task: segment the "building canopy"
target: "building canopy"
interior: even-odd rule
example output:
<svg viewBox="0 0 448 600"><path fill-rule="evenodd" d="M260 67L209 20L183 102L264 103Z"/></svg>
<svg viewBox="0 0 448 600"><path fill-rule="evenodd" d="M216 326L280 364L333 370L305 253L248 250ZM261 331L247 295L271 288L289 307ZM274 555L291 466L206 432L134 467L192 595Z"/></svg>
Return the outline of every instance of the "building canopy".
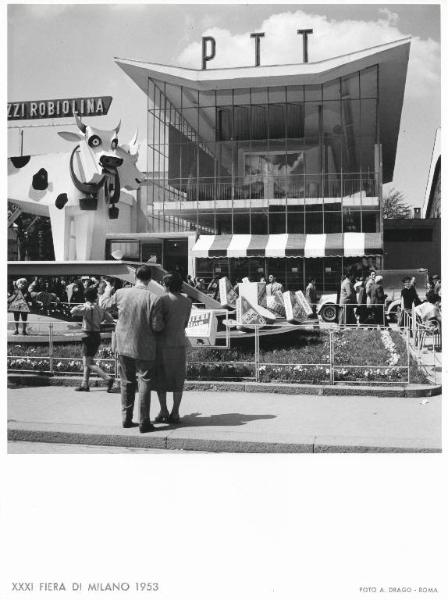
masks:
<svg viewBox="0 0 448 600"><path fill-rule="evenodd" d="M272 87L321 85L340 77L347 77L354 73L378 65L378 108L379 136L382 147L383 171L383 183L391 181L393 176L410 47L410 38L405 38L394 42L377 46L357 52L313 63L307 63L251 67L244 67L198 70L158 64L135 60L116 58L117 63L153 102L154 86L149 85L149 79L163 85L168 99L174 105L178 105L181 87L183 89L182 100L184 110L197 106L198 99L219 90L240 90ZM204 109L204 118L210 128L216 128L215 111Z"/></svg>

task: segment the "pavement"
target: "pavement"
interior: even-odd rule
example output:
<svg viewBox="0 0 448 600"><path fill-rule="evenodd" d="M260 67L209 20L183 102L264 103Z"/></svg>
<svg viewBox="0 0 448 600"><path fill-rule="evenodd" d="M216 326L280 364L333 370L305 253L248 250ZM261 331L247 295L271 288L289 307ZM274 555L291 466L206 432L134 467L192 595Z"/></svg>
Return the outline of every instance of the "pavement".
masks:
<svg viewBox="0 0 448 600"><path fill-rule="evenodd" d="M107 394L103 388L92 388L89 393L76 393L72 388L52 386L44 387L27 387L13 384L8 391L8 439L12 441L71 444L120 448L157 448L170 451L175 450L214 452L288 452L292 453L365 452L441 452L441 396L419 397L384 397L369 395L341 395L285 394L266 391L258 394L242 391L186 391L181 406L182 423L177 426L162 424L153 432L141 435L137 428L121 429L119 394ZM151 409L151 419L158 413L158 402L154 396Z"/></svg>

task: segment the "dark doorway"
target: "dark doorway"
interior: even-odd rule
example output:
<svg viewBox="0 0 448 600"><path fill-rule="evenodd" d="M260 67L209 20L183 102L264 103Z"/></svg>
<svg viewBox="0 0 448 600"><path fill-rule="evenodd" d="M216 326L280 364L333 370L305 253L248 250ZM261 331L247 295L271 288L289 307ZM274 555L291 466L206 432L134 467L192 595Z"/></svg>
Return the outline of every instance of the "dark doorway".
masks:
<svg viewBox="0 0 448 600"><path fill-rule="evenodd" d="M185 239L166 239L164 242L164 255L163 266L167 271L179 270L185 278L188 273L188 239L184 238Z"/></svg>

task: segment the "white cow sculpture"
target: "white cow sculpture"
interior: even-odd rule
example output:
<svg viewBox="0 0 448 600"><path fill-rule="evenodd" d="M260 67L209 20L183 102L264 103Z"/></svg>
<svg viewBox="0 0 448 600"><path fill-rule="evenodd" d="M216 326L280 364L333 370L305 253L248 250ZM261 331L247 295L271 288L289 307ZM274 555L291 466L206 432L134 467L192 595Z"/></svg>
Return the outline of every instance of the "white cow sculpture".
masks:
<svg viewBox="0 0 448 600"><path fill-rule="evenodd" d="M104 131L87 125L75 114L76 122L80 132L57 132L64 140L78 142L71 153L59 153L8 158L8 200L19 206L25 212L50 218L56 260L93 260L104 259L105 238L107 232L132 232L137 230L137 212L135 198L123 190L137 190L143 178L136 165L138 154L137 133L129 145L118 146L118 135L120 124L112 131Z"/></svg>

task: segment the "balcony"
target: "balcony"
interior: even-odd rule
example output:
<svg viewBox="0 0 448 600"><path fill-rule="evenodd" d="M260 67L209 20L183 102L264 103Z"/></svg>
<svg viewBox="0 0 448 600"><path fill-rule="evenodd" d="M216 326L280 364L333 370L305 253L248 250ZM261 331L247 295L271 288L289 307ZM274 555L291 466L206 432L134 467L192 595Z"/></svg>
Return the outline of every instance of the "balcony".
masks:
<svg viewBox="0 0 448 600"><path fill-rule="evenodd" d="M148 203L154 210L163 211L170 214L200 210L227 211L244 211L248 209L261 209L273 206L304 206L332 204L338 203L345 208L374 208L379 206L377 177L371 173L349 173L345 174L312 174L292 176L269 176L253 179L249 176L241 177L206 177L183 179L172 179L159 175L148 179Z"/></svg>

